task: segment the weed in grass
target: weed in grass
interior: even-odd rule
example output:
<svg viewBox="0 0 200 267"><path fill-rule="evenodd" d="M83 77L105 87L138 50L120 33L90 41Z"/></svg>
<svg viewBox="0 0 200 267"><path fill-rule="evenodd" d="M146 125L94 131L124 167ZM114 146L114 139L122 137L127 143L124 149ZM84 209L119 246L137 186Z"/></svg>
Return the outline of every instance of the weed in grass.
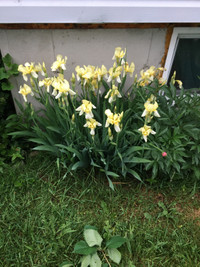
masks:
<svg viewBox="0 0 200 267"><path fill-rule="evenodd" d="M76 243L74 249L74 253L76 253L82 255L81 260L80 258L81 266L100 266L113 267L117 266L113 263L115 263L118 265L121 261L122 256L121 255L120 251L117 249L120 248L126 241L126 239L122 237L118 236L114 236L110 238L105 241L98 232L96 228L96 227L88 225L84 227L83 237L84 235L84 242L83 240Z"/></svg>

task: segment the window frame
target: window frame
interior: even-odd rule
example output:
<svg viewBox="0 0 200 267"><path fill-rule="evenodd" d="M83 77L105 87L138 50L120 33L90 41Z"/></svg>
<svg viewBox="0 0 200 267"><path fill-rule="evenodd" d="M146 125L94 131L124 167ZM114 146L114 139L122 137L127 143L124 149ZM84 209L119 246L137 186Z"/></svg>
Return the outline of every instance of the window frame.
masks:
<svg viewBox="0 0 200 267"><path fill-rule="evenodd" d="M171 70L176 52L178 46L179 40L184 38L186 39L196 38L200 38L200 28L184 27L185 28L176 27L178 28L174 28L173 31L169 47L166 59L164 69L165 67L165 70L162 77L166 80L168 81Z"/></svg>

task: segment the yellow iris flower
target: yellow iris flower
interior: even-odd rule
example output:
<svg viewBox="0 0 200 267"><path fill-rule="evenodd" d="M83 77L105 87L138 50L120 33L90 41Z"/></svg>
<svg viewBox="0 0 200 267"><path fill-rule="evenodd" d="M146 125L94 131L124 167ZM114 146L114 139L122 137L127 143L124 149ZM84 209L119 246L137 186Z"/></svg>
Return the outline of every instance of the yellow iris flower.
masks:
<svg viewBox="0 0 200 267"><path fill-rule="evenodd" d="M127 61L124 66L123 65L124 69L123 77L128 73L130 73L130 77L133 77L133 73L135 69L135 64L132 62L130 66L129 65Z"/></svg>
<svg viewBox="0 0 200 267"><path fill-rule="evenodd" d="M155 66L151 66L149 69L148 68L146 72L151 78L151 76L155 76L156 72L156 70Z"/></svg>
<svg viewBox="0 0 200 267"><path fill-rule="evenodd" d="M25 102L27 102L27 95L30 94L31 94L32 97L34 94L31 89L27 84L24 84L24 86L20 86L20 89L18 93L22 95L24 99Z"/></svg>
<svg viewBox="0 0 200 267"><path fill-rule="evenodd" d="M154 80L154 76L156 75L156 68L153 66L150 67L150 68L145 71L143 70L141 70L140 74L141 76L138 81L140 86L144 86L147 85Z"/></svg>
<svg viewBox="0 0 200 267"><path fill-rule="evenodd" d="M120 97L122 97L119 91L118 90L118 86L117 88L114 84L112 87L113 88L109 90L105 97L106 100L109 96L109 98L108 102L111 103L114 101L116 101L116 97L122 98Z"/></svg>
<svg viewBox="0 0 200 267"><path fill-rule="evenodd" d="M94 77L95 67L90 65L89 66L85 66L84 64L84 74L83 72L82 77L85 81L84 80L84 85L87 83Z"/></svg>
<svg viewBox="0 0 200 267"><path fill-rule="evenodd" d="M119 47L115 48L115 50L114 55L112 59L115 60L116 59L119 64L120 59L122 59L122 62L120 63L124 64L126 62L123 60L123 56L124 57L126 53L126 48L124 52L121 47Z"/></svg>
<svg viewBox="0 0 200 267"><path fill-rule="evenodd" d="M91 118L90 119L89 118L84 126L85 127L89 128L90 129L90 133L93 137L95 134L95 130L97 126L101 126L103 125L95 120L96 119Z"/></svg>
<svg viewBox="0 0 200 267"><path fill-rule="evenodd" d="M45 86L47 89L48 94L49 92L51 84L52 86L53 79L51 78L47 78L43 79L45 80L39 81L39 87Z"/></svg>
<svg viewBox="0 0 200 267"><path fill-rule="evenodd" d="M94 117L92 111L93 107L94 109L96 108L90 101L83 99L82 101L82 105L77 108L76 111L79 111L79 116L83 115L85 112L85 118L88 119L92 119Z"/></svg>
<svg viewBox="0 0 200 267"><path fill-rule="evenodd" d="M174 71L173 76L172 75L171 80L172 84L176 84L174 83L177 82L180 89L181 89L183 84L182 81L178 80L175 80L176 75L176 71Z"/></svg>
<svg viewBox="0 0 200 267"><path fill-rule="evenodd" d="M145 109L142 115L142 117L146 116L150 116L153 112L154 114L154 116L159 117L160 117L160 116L157 110L158 106L158 103L156 101L152 104L151 102L147 101L144 105Z"/></svg>
<svg viewBox="0 0 200 267"><path fill-rule="evenodd" d="M77 73L77 80L79 81L80 79L84 79L84 86L87 82L88 84L94 76L95 70L95 66L90 65L86 66L84 64L84 68L80 68L80 66L77 66L75 69L75 70Z"/></svg>
<svg viewBox="0 0 200 267"><path fill-rule="evenodd" d="M108 72L105 66L103 64L101 68L99 68L91 65L85 66L84 64L84 67L76 66L75 71L76 71L76 75L78 82L81 78L81 80L83 83L85 85L90 83L92 85L93 89L93 90L98 89L98 82L100 82L104 76L107 78L107 74Z"/></svg>
<svg viewBox="0 0 200 267"><path fill-rule="evenodd" d="M57 99L62 96L62 94L66 95L70 94L71 95L75 95L76 93L72 90L70 88L69 83L65 78L64 80L64 76L61 74L60 73L58 77L53 79L52 84L52 85L54 88L52 95L54 95L56 99Z"/></svg>
<svg viewBox="0 0 200 267"><path fill-rule="evenodd" d="M121 121L123 116L123 112L119 113L121 114L115 114L117 113L113 114L110 110L111 109L107 109L106 111L105 109L105 113L107 117L107 118L106 122L105 127L109 127L110 124L115 126L114 127L114 128L116 132L120 132L121 130L120 125L119 125Z"/></svg>
<svg viewBox="0 0 200 267"><path fill-rule="evenodd" d="M62 55L57 55L55 63L54 61L51 67L52 72L53 71L59 70L63 69L61 70L66 70L65 64L66 64L67 59L66 55L63 59Z"/></svg>
<svg viewBox="0 0 200 267"><path fill-rule="evenodd" d="M144 126L139 129L138 129L142 134L145 141L146 143L147 141L147 136L151 135L149 134L153 134L153 135L157 133L150 128L152 127L145 124Z"/></svg>
<svg viewBox="0 0 200 267"><path fill-rule="evenodd" d="M84 68L79 67L81 66L76 66L75 70L77 74L76 73L77 78L77 82L78 81L81 79L85 72Z"/></svg>
<svg viewBox="0 0 200 267"><path fill-rule="evenodd" d="M41 75L44 76L47 74L45 63L43 62L42 66L39 62L38 65L35 66L35 71L37 72L41 72Z"/></svg>
<svg viewBox="0 0 200 267"><path fill-rule="evenodd" d="M110 68L108 72L109 74L109 76L107 82L111 82L112 80L116 79L118 83L122 83L121 82L120 76L122 71L122 66L120 66L116 67L116 63L114 63L112 68Z"/></svg>
<svg viewBox="0 0 200 267"><path fill-rule="evenodd" d="M99 81L105 76L107 79L107 73L108 73L107 69L103 64L101 68L97 68L96 73L98 81Z"/></svg>
<svg viewBox="0 0 200 267"><path fill-rule="evenodd" d="M36 72L35 68L34 63L31 63L31 64L27 62L23 65L25 66L21 65L18 66L18 71L21 72L22 72L23 79L26 81L28 81L28 79L27 75L31 75L35 78L38 78L38 74Z"/></svg>
<svg viewBox="0 0 200 267"><path fill-rule="evenodd" d="M182 81L178 80L175 81L178 83L180 89L181 89L183 84Z"/></svg>

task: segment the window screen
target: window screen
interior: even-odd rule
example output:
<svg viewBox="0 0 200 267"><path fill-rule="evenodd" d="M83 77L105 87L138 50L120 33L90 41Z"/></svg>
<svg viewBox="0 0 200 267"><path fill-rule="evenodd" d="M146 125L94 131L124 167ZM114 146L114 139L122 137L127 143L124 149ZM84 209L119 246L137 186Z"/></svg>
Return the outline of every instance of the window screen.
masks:
<svg viewBox="0 0 200 267"><path fill-rule="evenodd" d="M183 86L185 89L200 88L200 39L179 39L179 40L172 67L169 78L169 82L173 74L175 70L176 72L176 79L180 80L183 82Z"/></svg>

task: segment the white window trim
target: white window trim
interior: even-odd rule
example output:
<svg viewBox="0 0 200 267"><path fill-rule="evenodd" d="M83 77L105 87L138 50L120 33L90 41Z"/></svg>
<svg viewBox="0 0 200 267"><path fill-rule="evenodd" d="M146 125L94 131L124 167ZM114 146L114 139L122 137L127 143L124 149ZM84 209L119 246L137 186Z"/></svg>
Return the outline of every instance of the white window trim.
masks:
<svg viewBox="0 0 200 267"><path fill-rule="evenodd" d="M200 0L128 0L0 0L0 23L183 23L181 22L190 23L194 23L199 22L200 6Z"/></svg>
<svg viewBox="0 0 200 267"><path fill-rule="evenodd" d="M168 52L165 64L165 69L166 69L163 74L163 78L166 80L168 80L172 66L176 51L178 44L180 38L200 38L200 28L196 28L188 27L182 28L176 27L178 28L174 28L170 43Z"/></svg>

